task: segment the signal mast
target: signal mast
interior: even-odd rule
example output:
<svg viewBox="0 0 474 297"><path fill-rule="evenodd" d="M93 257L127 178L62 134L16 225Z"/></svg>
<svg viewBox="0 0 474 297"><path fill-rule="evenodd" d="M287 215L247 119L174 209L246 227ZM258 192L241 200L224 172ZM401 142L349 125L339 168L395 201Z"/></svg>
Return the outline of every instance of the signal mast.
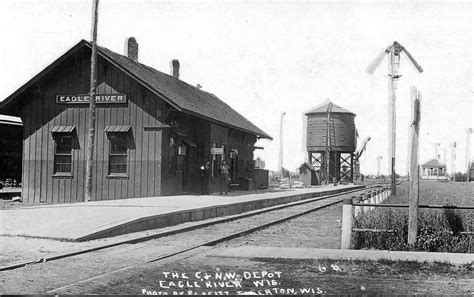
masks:
<svg viewBox="0 0 474 297"><path fill-rule="evenodd" d="M396 195L395 164L396 118L396 92L398 79L402 76L398 74L400 62L400 55L403 51L419 73L424 71L411 55L401 44L395 41L378 55L376 59L367 67L366 72L369 74L373 74L376 69L380 64L386 55L389 55L388 63L389 89L389 114L389 159L391 155L391 191L392 195Z"/></svg>

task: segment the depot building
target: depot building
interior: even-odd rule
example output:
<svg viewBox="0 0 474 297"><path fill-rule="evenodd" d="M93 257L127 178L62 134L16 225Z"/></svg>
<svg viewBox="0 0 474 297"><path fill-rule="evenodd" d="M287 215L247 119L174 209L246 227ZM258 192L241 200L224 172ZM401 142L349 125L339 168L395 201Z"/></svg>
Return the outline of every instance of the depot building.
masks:
<svg viewBox="0 0 474 297"><path fill-rule="evenodd" d="M93 184L93 200L105 200L138 197L146 197L200 192L203 179L199 176L199 166L210 161L210 176L206 184L211 192L219 191L218 165L225 159L230 166L231 183L237 187L248 190L258 187L265 183L266 175L254 167L253 159L255 144L259 138L272 138L214 95L179 79L179 62L173 59L172 76L138 62L138 45L133 37L127 39L125 56L103 47L98 47L95 138ZM85 201L86 165L88 141L90 69L91 43L81 40L63 55L0 103L0 114L20 117L23 123L22 174L22 200L29 203L64 203Z"/></svg>

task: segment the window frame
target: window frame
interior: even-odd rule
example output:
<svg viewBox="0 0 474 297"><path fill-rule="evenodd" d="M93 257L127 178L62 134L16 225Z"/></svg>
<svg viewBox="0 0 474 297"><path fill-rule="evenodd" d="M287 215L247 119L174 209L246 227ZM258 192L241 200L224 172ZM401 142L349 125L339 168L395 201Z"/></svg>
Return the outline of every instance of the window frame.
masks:
<svg viewBox="0 0 474 297"><path fill-rule="evenodd" d="M107 177L128 177L129 171L129 156L130 146L129 148L130 141L128 132L107 132L107 136L109 149L108 148L107 173ZM112 148L114 137L120 138L125 141L125 153L112 153ZM112 172L112 165L119 166L123 165L125 164L125 172ZM112 160L117 156L125 156L125 163L117 163L112 164Z"/></svg>
<svg viewBox="0 0 474 297"><path fill-rule="evenodd" d="M74 162L73 157L74 143L75 139L74 138L74 134L71 132L55 132L53 135L54 146L54 150L53 155L54 153L53 162L53 176L61 176L72 177L73 175L74 165L73 167ZM69 137L71 140L70 149L69 153L58 153L58 149L59 139L63 137ZM63 165L68 163L57 163L58 161L58 157L63 157L67 155L70 159L69 167L70 165L70 171L57 171L57 165L59 164Z"/></svg>

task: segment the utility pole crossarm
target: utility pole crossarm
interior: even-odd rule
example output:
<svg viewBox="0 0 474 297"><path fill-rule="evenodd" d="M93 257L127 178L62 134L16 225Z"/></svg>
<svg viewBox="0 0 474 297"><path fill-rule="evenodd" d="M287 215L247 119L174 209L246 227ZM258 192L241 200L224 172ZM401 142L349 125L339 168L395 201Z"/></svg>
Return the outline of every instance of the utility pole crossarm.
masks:
<svg viewBox="0 0 474 297"><path fill-rule="evenodd" d="M408 58L419 73L422 73L423 71L422 67L418 64L411 54L404 48L403 49L403 50Z"/></svg>

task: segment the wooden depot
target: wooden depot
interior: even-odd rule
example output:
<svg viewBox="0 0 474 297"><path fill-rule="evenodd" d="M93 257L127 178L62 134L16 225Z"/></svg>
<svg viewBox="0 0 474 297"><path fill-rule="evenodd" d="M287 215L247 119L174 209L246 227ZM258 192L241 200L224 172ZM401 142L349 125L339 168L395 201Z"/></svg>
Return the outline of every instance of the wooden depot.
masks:
<svg viewBox="0 0 474 297"><path fill-rule="evenodd" d="M218 165L225 159L230 167L232 184L238 184L241 189L250 190L262 183L255 183L262 174L254 169L253 160L255 143L259 138L272 138L214 95L188 84L177 77L179 71L173 71L176 76L169 75L137 62L139 45L133 43L125 56L103 47L97 46L97 70L96 111L91 200L104 200L194 193L199 194L205 187L210 193L219 191ZM88 95L90 85L91 43L82 40L20 88L0 103L0 114L20 117L23 123L22 176L22 198L25 203L67 203L85 201L87 149L90 142L88 135L89 128ZM207 179L200 177L199 166L210 162L210 173Z"/></svg>

